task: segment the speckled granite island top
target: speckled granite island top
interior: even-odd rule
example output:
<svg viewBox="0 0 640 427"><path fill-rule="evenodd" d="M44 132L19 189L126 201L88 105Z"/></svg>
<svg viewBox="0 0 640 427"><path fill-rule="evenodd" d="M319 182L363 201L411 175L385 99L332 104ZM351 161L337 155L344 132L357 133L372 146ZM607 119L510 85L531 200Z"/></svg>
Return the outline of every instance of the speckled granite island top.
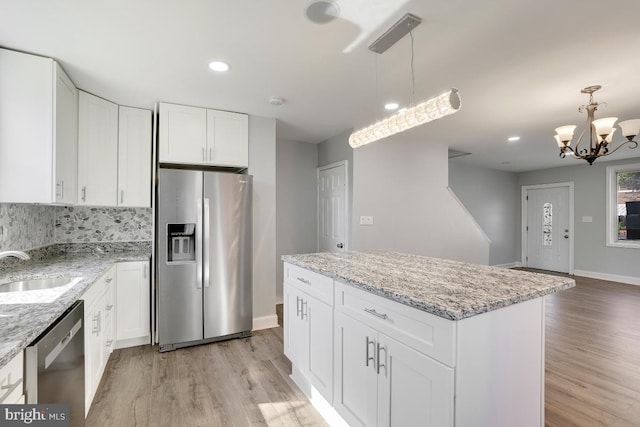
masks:
<svg viewBox="0 0 640 427"><path fill-rule="evenodd" d="M7 296L10 293L0 293L0 368L6 365L11 358L24 349L76 301L103 274L116 262L148 260L151 254L150 242L143 242L138 244L58 245L54 248L39 249L35 255L29 252L33 259L26 261L5 258L0 265L0 283L29 279L56 277L82 277L81 281L52 298L46 293L53 290L43 291L36 297L31 299L18 295ZM10 294L26 294L26 292L13 292Z"/></svg>
<svg viewBox="0 0 640 427"><path fill-rule="evenodd" d="M363 289L367 291L450 320L458 320L536 298L575 286L575 281L568 277L547 275L407 254L372 251L373 252L321 253L282 256L282 260Z"/></svg>

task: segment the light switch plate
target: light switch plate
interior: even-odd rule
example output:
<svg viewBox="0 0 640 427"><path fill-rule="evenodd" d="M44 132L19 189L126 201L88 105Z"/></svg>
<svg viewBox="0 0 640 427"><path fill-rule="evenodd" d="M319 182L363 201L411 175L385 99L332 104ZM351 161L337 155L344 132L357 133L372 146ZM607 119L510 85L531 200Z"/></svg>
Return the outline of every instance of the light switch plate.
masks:
<svg viewBox="0 0 640 427"><path fill-rule="evenodd" d="M582 218L582 222L585 223L589 223L593 222L593 218L590 216L583 216Z"/></svg>
<svg viewBox="0 0 640 427"><path fill-rule="evenodd" d="M360 225L373 225L374 223L374 217L372 216L360 216Z"/></svg>

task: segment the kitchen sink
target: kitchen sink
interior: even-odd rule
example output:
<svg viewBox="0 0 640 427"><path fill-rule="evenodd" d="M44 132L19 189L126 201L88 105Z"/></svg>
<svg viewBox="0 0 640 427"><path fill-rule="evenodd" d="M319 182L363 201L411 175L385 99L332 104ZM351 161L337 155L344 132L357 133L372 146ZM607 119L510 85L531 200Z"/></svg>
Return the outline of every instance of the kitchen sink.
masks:
<svg viewBox="0 0 640 427"><path fill-rule="evenodd" d="M81 277L56 277L52 278L45 278L24 280L5 283L0 285L0 292L14 292L27 291L51 289L69 285L70 286L74 285L84 278Z"/></svg>

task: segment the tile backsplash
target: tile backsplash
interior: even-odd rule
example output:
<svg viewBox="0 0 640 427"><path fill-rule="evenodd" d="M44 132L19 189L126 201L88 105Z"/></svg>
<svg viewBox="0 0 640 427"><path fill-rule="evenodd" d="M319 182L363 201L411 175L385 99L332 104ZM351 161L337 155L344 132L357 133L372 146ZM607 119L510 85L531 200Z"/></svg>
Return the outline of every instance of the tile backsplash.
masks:
<svg viewBox="0 0 640 427"><path fill-rule="evenodd" d="M151 241L153 236L152 219L152 210L148 208L113 208L91 207L69 207L22 204L0 204L0 227L4 234L0 236L0 250L28 250L42 247L56 243L85 243L108 242Z"/></svg>

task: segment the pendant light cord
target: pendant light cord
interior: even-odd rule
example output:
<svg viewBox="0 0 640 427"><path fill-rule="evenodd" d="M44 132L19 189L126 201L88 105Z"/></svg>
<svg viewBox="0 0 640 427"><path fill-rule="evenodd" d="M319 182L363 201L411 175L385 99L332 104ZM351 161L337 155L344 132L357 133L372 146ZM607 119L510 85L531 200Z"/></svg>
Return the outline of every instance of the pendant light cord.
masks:
<svg viewBox="0 0 640 427"><path fill-rule="evenodd" d="M411 101L411 105L414 106L415 104L415 87L414 66L414 43L413 30L408 33L410 34L411 44L411 76L412 84Z"/></svg>

